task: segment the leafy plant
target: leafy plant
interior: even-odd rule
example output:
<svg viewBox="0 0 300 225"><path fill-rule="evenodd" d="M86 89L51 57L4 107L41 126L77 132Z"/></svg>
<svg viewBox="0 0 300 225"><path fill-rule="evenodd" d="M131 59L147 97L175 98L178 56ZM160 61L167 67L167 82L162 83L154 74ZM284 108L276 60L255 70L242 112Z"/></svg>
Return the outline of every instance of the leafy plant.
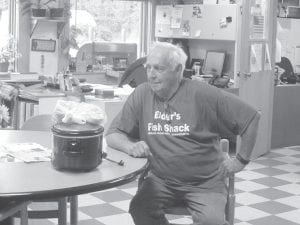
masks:
<svg viewBox="0 0 300 225"><path fill-rule="evenodd" d="M13 36L10 36L7 41L5 45L0 48L0 61L1 63L6 62L14 62L17 58L21 57L21 54L19 52L18 54L17 41Z"/></svg>
<svg viewBox="0 0 300 225"><path fill-rule="evenodd" d="M56 0L39 0L35 1L31 0L19 0L21 5L21 9L24 14L28 12L34 7L39 9L47 7L45 8L47 8L49 3L54 2L56 2Z"/></svg>
<svg viewBox="0 0 300 225"><path fill-rule="evenodd" d="M0 128L1 126L3 121L6 121L4 122L9 123L10 118L9 113L9 111L7 107L3 104L1 104L0 107Z"/></svg>

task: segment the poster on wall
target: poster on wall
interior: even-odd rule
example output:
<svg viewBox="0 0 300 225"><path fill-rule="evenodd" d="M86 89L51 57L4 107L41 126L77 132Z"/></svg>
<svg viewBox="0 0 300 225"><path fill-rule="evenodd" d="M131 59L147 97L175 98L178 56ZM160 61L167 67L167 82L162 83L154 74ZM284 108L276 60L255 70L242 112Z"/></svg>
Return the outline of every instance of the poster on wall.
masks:
<svg viewBox="0 0 300 225"><path fill-rule="evenodd" d="M171 21L171 10L170 6L159 6L157 7L156 16L156 24L159 24L170 25Z"/></svg>
<svg viewBox="0 0 300 225"><path fill-rule="evenodd" d="M203 13L203 9L204 9L203 5L194 5L192 11L192 18L202 18Z"/></svg>
<svg viewBox="0 0 300 225"><path fill-rule="evenodd" d="M189 22L191 21L187 20L184 20L183 23L182 31L182 35L187 37L190 36L190 23Z"/></svg>

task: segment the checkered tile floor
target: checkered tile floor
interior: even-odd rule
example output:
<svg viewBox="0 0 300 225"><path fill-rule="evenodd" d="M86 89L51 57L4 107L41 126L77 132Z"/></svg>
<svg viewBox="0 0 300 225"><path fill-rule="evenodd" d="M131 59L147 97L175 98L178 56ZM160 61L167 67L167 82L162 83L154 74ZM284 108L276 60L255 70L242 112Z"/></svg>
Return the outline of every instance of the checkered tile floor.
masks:
<svg viewBox="0 0 300 225"><path fill-rule="evenodd" d="M236 192L235 225L293 225L300 224L300 146L295 146L286 148L272 150L270 153L250 163L245 170L236 175L235 194ZM135 193L137 188L137 183L133 182L121 187L79 196L79 225L133 225L133 221L127 212L130 200ZM53 225L58 223L56 219L48 220L30 220L29 225ZM179 218L173 217L173 222L191 222L191 218Z"/></svg>

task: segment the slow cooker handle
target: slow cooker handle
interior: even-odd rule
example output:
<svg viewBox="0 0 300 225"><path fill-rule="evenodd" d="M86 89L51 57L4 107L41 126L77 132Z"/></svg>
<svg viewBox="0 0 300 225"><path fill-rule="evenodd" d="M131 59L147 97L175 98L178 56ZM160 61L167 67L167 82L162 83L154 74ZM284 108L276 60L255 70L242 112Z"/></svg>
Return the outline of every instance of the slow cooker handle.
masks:
<svg viewBox="0 0 300 225"><path fill-rule="evenodd" d="M72 155L83 154L83 151L63 151L64 155L68 155L68 154Z"/></svg>
<svg viewBox="0 0 300 225"><path fill-rule="evenodd" d="M79 147L79 141L78 143L75 139L75 141L72 141L68 142L67 150L65 150L62 152L66 155L69 154L74 155L81 154L85 153L82 150L78 151Z"/></svg>

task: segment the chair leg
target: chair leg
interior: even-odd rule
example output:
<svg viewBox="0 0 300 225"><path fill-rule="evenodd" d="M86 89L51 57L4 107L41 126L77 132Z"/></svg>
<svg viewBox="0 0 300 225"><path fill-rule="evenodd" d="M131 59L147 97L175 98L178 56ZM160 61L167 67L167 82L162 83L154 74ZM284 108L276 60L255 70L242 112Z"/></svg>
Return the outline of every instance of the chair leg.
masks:
<svg viewBox="0 0 300 225"><path fill-rule="evenodd" d="M28 215L27 206L23 208L20 213L20 224L23 225L28 225Z"/></svg>
<svg viewBox="0 0 300 225"><path fill-rule="evenodd" d="M229 225L234 225L234 221L235 207L235 196L233 195L234 196L229 196L231 197L227 200L229 201L226 207L226 220L228 221Z"/></svg>
<svg viewBox="0 0 300 225"><path fill-rule="evenodd" d="M58 225L66 225L67 223L67 197L63 197L59 199L58 206Z"/></svg>
<svg viewBox="0 0 300 225"><path fill-rule="evenodd" d="M76 194L75 196L71 196L70 199L70 225L77 225L78 223L78 197Z"/></svg>

